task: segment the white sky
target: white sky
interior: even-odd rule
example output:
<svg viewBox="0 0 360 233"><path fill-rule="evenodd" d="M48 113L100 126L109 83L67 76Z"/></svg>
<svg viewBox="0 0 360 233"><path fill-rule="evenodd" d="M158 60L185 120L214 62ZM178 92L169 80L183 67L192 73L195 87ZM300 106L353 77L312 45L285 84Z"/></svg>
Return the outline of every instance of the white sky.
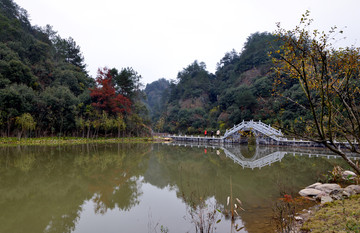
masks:
<svg viewBox="0 0 360 233"><path fill-rule="evenodd" d="M280 22L287 29L293 29L298 23L302 14L309 9L317 29L328 31L334 25L344 29L344 34L347 38L344 45L351 45L360 46L360 0L304 0L300 1L282 0L104 0L100 1L86 0L13 0L21 7L27 10L33 25L44 26L49 23L63 38L72 37L81 48L90 75L95 77L99 67L117 68L132 67L143 77L142 82L146 84L163 77L167 79L175 79L178 72L196 60L205 62L210 72L215 72L216 64L223 57L225 53L233 49L240 52L247 37L254 32L275 31L275 22Z"/></svg>

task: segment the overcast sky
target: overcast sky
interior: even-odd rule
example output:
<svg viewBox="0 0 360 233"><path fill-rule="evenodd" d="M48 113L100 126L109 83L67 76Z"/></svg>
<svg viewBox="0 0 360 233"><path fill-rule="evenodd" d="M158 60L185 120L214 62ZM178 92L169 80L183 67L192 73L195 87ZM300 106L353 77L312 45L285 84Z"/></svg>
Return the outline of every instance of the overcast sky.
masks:
<svg viewBox="0 0 360 233"><path fill-rule="evenodd" d="M292 29L297 25L303 13L309 10L317 28L328 31L334 25L344 29L344 34L347 38L344 44L360 46L360 0L301 0L296 1L286 0L103 0L99 1L87 0L13 0L20 6L28 11L32 25L44 26L49 23L64 38L72 37L81 48L90 75L95 77L99 67L117 68L132 67L143 77L142 83L146 84L163 77L167 79L175 79L178 72L196 60L205 62L210 72L215 72L216 64L223 57L225 53L233 49L240 52L247 37L255 32L273 32L276 26L276 22L280 22L286 29Z"/></svg>

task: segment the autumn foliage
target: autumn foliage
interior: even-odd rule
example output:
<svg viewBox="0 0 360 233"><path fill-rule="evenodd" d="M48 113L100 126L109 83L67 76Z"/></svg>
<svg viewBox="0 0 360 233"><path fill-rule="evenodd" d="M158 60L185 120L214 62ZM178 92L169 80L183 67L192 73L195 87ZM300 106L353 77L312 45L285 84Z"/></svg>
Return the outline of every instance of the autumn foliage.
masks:
<svg viewBox="0 0 360 233"><path fill-rule="evenodd" d="M119 113L129 113L131 105L132 104L130 100L121 94L117 94L114 85L112 81L112 76L109 69L105 68L98 70L98 74L96 80L96 87L89 90L91 91L90 95L93 101L92 106L100 110L106 111L109 115L115 115Z"/></svg>

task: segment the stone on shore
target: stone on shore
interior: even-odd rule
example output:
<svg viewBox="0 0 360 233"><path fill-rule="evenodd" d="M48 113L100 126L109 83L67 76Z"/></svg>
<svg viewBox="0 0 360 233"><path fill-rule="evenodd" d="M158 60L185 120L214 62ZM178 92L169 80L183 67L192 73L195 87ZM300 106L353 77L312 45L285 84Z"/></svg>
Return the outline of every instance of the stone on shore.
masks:
<svg viewBox="0 0 360 233"><path fill-rule="evenodd" d="M334 200L340 200L344 198L347 198L351 196L356 194L360 194L360 185L350 185L345 188L341 188L340 185L336 184L328 183L323 184L319 183L315 183L313 184L308 186L304 189L300 190L299 194L304 197L311 198L311 199L321 201L321 205L328 202L332 202Z"/></svg>
<svg viewBox="0 0 360 233"><path fill-rule="evenodd" d="M322 196L321 199L321 205L323 205L323 204L332 202L334 200L329 196Z"/></svg>
<svg viewBox="0 0 360 233"><path fill-rule="evenodd" d="M340 200L344 198L344 192L341 190L333 189L335 190L332 190L329 194L330 197L335 200Z"/></svg>
<svg viewBox="0 0 360 233"><path fill-rule="evenodd" d="M345 189L344 187L344 191L350 194L351 195L359 194L360 192L360 185L351 185L347 186Z"/></svg>
<svg viewBox="0 0 360 233"><path fill-rule="evenodd" d="M319 182L318 182L316 183L315 183L306 187L307 188L315 188L317 186L323 184Z"/></svg>
<svg viewBox="0 0 360 233"><path fill-rule="evenodd" d="M345 170L342 174L342 178L345 180L349 179L351 180L356 178L357 177L356 173L355 173L351 171Z"/></svg>
<svg viewBox="0 0 360 233"><path fill-rule="evenodd" d="M322 191L317 189L311 188L306 188L301 190L300 190L299 194L304 197L308 197L315 198L319 195L323 193Z"/></svg>
<svg viewBox="0 0 360 233"><path fill-rule="evenodd" d="M315 189L322 191L323 191L328 194L329 194L335 190L340 192L340 191L344 190L339 186L341 185L336 184L324 183L326 184L321 184L316 186Z"/></svg>

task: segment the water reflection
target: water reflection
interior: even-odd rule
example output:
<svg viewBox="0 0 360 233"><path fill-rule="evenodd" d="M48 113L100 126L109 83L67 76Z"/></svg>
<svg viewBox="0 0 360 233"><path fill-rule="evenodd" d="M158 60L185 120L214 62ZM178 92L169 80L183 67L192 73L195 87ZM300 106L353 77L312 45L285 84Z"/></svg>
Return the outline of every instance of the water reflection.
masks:
<svg viewBox="0 0 360 233"><path fill-rule="evenodd" d="M223 148L212 146L187 146L152 144L119 144L103 145L90 144L81 146L41 147L0 147L0 232L160 232L160 227L164 226L171 232L194 232L195 228L189 213L192 207L201 207L206 201L211 201L220 209L226 209L226 199L230 191L229 178L232 177L233 193L243 201L245 212L241 212L238 223L245 226L244 232L267 232L270 228L272 202L279 197L279 189L288 193L296 193L301 188L316 180L316 177L330 170L334 164L343 164L342 160L331 157L313 155L309 158L304 151L296 152L280 151L276 148L259 148L231 147ZM222 216L216 216L223 219L220 223L216 224L217 232L230 232L230 222Z"/></svg>
<svg viewBox="0 0 360 233"><path fill-rule="evenodd" d="M232 159L236 163L240 165L241 167L254 169L255 168L261 168L272 164L282 160L283 157L287 154L302 156L307 156L311 158L312 156L319 157L326 157L327 159L334 158L341 158L341 156L335 154L329 150L322 148L307 148L295 147L273 146L255 145L219 144L195 144L180 142L175 142L173 143L165 143L166 145L170 146L176 146L204 148L206 152L208 148L217 149L217 154L220 155L220 150L224 152L226 156ZM349 154L349 157L354 160L359 160L359 157L357 155Z"/></svg>
<svg viewBox="0 0 360 233"><path fill-rule="evenodd" d="M108 210L116 209L121 210L129 210L139 202L137 198L140 194L136 182L136 178L143 174L145 167L138 166L151 148L147 145L128 145L124 144L116 147L103 145L91 145L64 147L32 147L0 148L0 205L2 213L0 220L0 232L70 232L75 230L75 226L79 219L79 215L82 211L82 204L87 200L91 200L95 203L94 212L103 214Z"/></svg>

